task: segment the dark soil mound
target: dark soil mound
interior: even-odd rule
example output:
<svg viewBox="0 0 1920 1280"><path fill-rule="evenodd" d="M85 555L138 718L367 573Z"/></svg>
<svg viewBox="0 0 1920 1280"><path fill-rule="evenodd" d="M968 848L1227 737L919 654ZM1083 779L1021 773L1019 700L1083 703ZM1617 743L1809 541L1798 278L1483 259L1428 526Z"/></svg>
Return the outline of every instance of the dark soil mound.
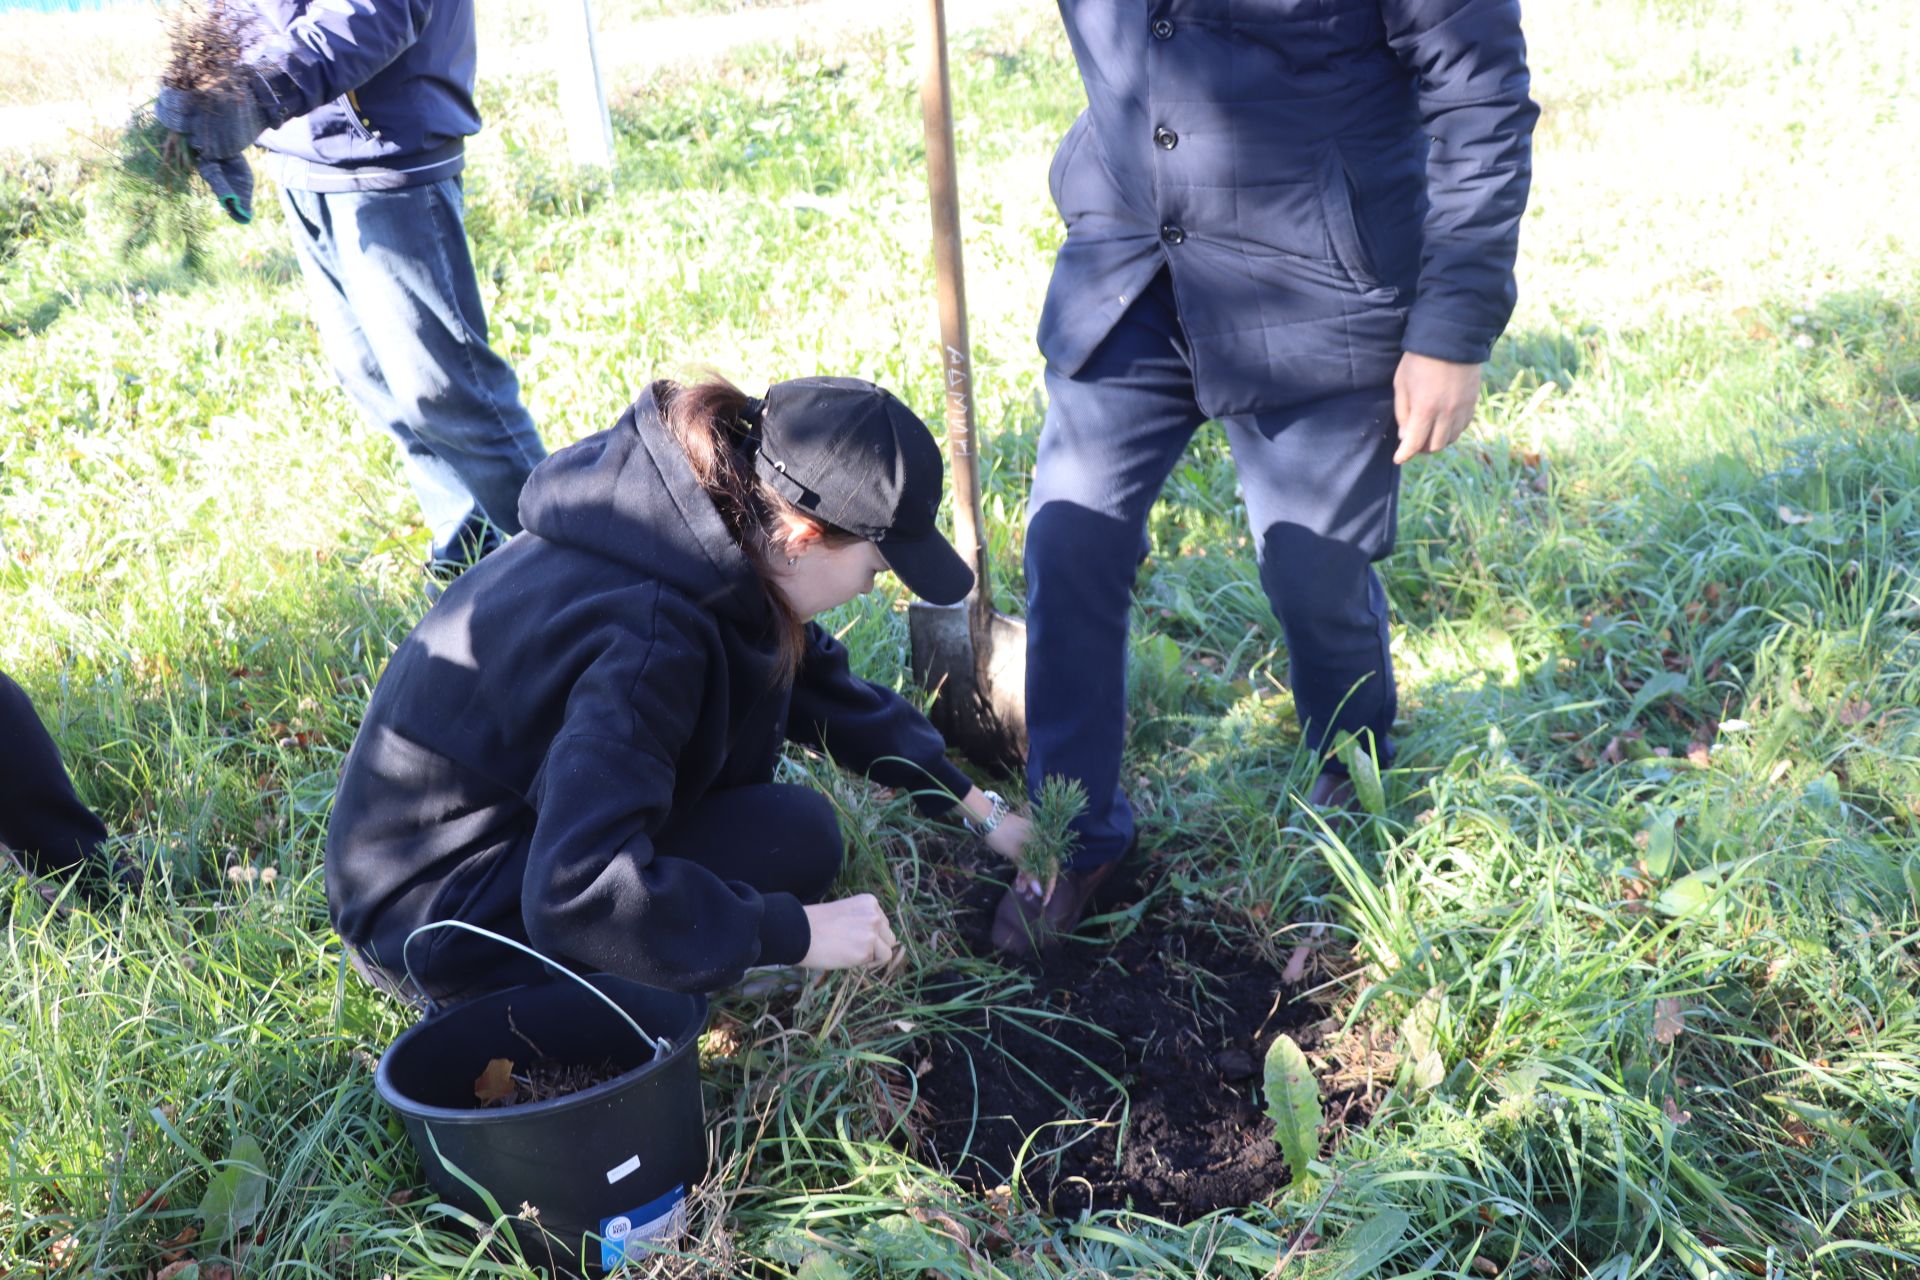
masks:
<svg viewBox="0 0 1920 1280"><path fill-rule="evenodd" d="M1278 972L1252 956L1237 954L1206 931L1167 928L1149 916L1132 934L1112 945L1070 943L1046 960L1027 1009L982 1008L973 1024L928 1046L931 1066L920 1081L922 1132L931 1157L982 1189L1009 1182L1018 1163L1025 1193L1061 1215L1128 1206L1178 1222L1263 1199L1290 1179L1258 1095L1261 1064L1274 1037L1285 1031L1311 1049L1321 1010L1289 999ZM971 895L962 922L983 949L985 922L997 888Z"/></svg>

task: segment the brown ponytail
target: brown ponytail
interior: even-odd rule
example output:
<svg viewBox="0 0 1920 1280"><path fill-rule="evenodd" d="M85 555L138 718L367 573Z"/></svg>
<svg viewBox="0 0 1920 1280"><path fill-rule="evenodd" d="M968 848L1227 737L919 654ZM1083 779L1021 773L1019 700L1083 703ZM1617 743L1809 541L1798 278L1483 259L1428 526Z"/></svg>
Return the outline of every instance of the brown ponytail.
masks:
<svg viewBox="0 0 1920 1280"><path fill-rule="evenodd" d="M777 644L776 681L790 682L805 651L805 621L796 614L773 578L773 556L783 553L785 520L798 520L818 530L826 546L838 546L860 541L857 536L824 523L798 507L760 479L753 470L747 425L741 420L751 398L726 379L714 375L693 384L666 382L660 385L659 401L666 427L683 450L694 473L761 582L774 615Z"/></svg>

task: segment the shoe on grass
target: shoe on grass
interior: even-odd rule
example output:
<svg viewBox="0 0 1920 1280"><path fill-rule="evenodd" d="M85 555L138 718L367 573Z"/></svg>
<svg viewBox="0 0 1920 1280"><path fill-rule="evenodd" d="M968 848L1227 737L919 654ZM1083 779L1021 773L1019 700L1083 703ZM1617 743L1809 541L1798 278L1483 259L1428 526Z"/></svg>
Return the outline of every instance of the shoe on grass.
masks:
<svg viewBox="0 0 1920 1280"><path fill-rule="evenodd" d="M746 968L740 980L730 989L735 993L753 999L770 999L781 994L799 991L804 985L808 976L808 971L796 965L763 965Z"/></svg>
<svg viewBox="0 0 1920 1280"><path fill-rule="evenodd" d="M123 853L92 857L68 867L46 870L36 869L18 852L0 843L0 864L18 873L49 908L64 914L71 909L67 899L72 896L70 889L94 906L101 905L119 893L138 894L144 889L145 872L138 862Z"/></svg>
<svg viewBox="0 0 1920 1280"><path fill-rule="evenodd" d="M1323 771L1314 781L1306 801L1307 805L1327 816L1342 815L1360 815L1363 811L1352 779L1346 775Z"/></svg>

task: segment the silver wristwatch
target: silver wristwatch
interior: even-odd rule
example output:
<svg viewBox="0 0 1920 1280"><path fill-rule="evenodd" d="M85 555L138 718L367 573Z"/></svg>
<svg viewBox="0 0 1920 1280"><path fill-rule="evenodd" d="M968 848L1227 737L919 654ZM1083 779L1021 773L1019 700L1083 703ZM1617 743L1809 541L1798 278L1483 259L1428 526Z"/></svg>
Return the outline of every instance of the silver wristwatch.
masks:
<svg viewBox="0 0 1920 1280"><path fill-rule="evenodd" d="M983 819L976 819L970 816L963 816L961 820L963 825L978 838L984 839L993 833L1010 811L1006 801L996 792L986 789L983 794L990 804L989 815Z"/></svg>

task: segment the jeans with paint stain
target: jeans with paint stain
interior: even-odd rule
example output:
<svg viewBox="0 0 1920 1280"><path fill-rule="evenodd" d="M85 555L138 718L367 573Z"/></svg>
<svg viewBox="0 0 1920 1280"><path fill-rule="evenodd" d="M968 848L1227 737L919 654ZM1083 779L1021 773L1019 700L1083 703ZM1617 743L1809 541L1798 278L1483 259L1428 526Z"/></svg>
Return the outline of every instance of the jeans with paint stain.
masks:
<svg viewBox="0 0 1920 1280"><path fill-rule="evenodd" d="M547 455L509 365L488 346L487 323L465 235L462 180L453 177L429 184L392 190L322 193L284 188L281 197L325 351L344 389L369 422L393 437L432 534L434 561L465 564L519 530L518 496L532 468Z"/></svg>

